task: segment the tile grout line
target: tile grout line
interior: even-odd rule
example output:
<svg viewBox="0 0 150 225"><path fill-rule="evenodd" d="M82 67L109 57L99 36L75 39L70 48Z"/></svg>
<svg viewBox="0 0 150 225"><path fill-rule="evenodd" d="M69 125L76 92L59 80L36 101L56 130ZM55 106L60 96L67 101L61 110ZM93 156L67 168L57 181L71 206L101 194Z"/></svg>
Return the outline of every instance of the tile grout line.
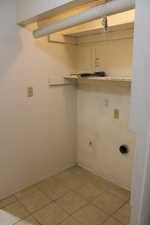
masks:
<svg viewBox="0 0 150 225"><path fill-rule="evenodd" d="M76 195L77 194L82 198L88 202L91 203L90 201L93 201L95 199L91 200L87 200L86 197L85 197L81 194L73 189L72 188L72 193L73 191ZM96 198L103 194L105 191L102 192L92 198Z"/></svg>
<svg viewBox="0 0 150 225"><path fill-rule="evenodd" d="M16 197L15 194L11 195L12 196L16 199L12 202L10 203L9 203L5 206L0 208L0 210L10 206L11 205L17 202L17 198ZM10 197L7 197L7 198L0 200L1 201L5 200L6 199Z"/></svg>
<svg viewBox="0 0 150 225"><path fill-rule="evenodd" d="M42 207L32 212L29 211L25 205L24 207L24 205L18 198L17 200L26 210L29 214L27 215L29 216L24 217L24 219L20 219L20 220L13 224L11 225L14 225L20 221L21 221L27 218L31 216L33 216L33 214L43 209L44 208L45 208L51 204L50 202ZM34 217L34 219L35 219L35 218Z"/></svg>
<svg viewBox="0 0 150 225"><path fill-rule="evenodd" d="M120 209L118 209L108 217L110 218L108 219L102 224L100 225L102 225L106 222L111 218L115 219L117 221L122 225L123 225L122 222L121 222L117 219L113 217L116 213L128 203L128 201L124 202L126 203L122 203L124 204L118 208Z"/></svg>
<svg viewBox="0 0 150 225"><path fill-rule="evenodd" d="M92 205L98 209L98 210L103 212L103 213L109 217L110 218L108 218L105 220L104 221L101 225L102 225L106 222L111 218L115 218L112 216L117 213L123 206L124 208L124 205L126 205L128 201L125 202L116 210L112 213L110 215L106 213L103 209L101 209L93 203L90 204ZM117 221L119 222L118 219Z"/></svg>
<svg viewBox="0 0 150 225"><path fill-rule="evenodd" d="M17 202L21 204L24 209L29 213L28 216L25 216L24 219L21 219L11 225L14 225L23 220L31 216L31 217L35 219L35 220L39 225L43 225L35 218L34 214L43 209L49 206L54 203L62 210L66 213L66 218L62 220L59 224L63 223L66 220L71 217L77 222L79 223L79 222L73 215L75 214L84 208L85 208L89 205L93 206L103 213L107 216L109 216L109 218L104 221L101 225L102 225L106 222L111 218L112 218L121 223L119 220L114 217L115 214L128 203L130 199L126 200L115 212L109 215L101 209L95 205L94 204L92 201L96 198L97 198L106 192L108 192L112 194L115 198L124 200L122 198L118 197L118 195L113 193L110 191L103 191L97 195L95 196L93 200L87 200L86 197L82 196L83 195L79 193L75 190L85 186L83 185L85 184L79 185L81 186L75 189L69 187L69 185L64 184L65 188L66 186L67 192L55 199L50 199L50 198L45 192L40 190L41 189L37 186L38 184L39 183L35 184L34 185L39 192L43 194L43 195L48 201L48 203L36 210L32 212L29 211L26 207L15 194L16 194L15 192L12 196L16 197L15 198L14 202L11 203L2 208L2 209L7 207ZM57 203L58 200L63 198L70 192L71 192L77 195L87 203L83 206L82 206L76 210L74 212L70 213ZM80 176L87 176L88 178L88 175L76 174L75 173L70 171L71 175L79 177ZM63 172L61 172L54 176L52 176L50 177L55 179L53 180L56 180L55 177L56 176L62 173ZM68 169L63 171L69 171L72 167ZM96 184L97 182L95 183L94 180L92 181ZM62 179L62 182L65 182L65 180L63 181ZM94 185L95 186L97 187L98 186ZM89 178L90 180L90 175ZM61 182L61 179L60 180ZM92 182L91 183L92 185ZM50 191L51 193L51 190Z"/></svg>
<svg viewBox="0 0 150 225"><path fill-rule="evenodd" d="M29 211L22 203L23 202L20 202L18 198L15 196L17 200L18 203L28 212L28 216L26 216L22 219L19 220L15 223L11 225L14 225L23 220L30 216L30 212Z"/></svg>
<svg viewBox="0 0 150 225"><path fill-rule="evenodd" d="M55 203L60 209L65 211L65 212L68 216L68 217L73 215L67 212L65 209L58 205L56 201L60 199L66 195L71 191L73 190L71 188L70 191L68 187L67 186L68 190L67 193L64 194L56 199L52 200L54 199L51 199L37 187L36 187L36 183L35 186L47 199L48 197L48 199L50 202L42 207L32 212L29 211L26 207L15 194L17 193L14 193L14 195L15 199L17 200L12 203L11 204L11 205L17 202L19 202L28 213L29 213L28 216L27 216L22 219L20 219L16 222L11 225L14 225L21 221L26 219L27 218L31 216L41 225L39 222L34 216L35 213L45 208L53 203ZM66 220L66 219L67 218L63 219ZM63 222L62 220L61 224Z"/></svg>

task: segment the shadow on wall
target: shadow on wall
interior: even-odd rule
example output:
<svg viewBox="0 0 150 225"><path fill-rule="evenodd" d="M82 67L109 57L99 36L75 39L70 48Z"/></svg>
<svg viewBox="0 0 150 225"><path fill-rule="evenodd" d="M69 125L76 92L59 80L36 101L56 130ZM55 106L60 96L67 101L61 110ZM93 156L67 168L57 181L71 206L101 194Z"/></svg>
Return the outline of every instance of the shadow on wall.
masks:
<svg viewBox="0 0 150 225"><path fill-rule="evenodd" d="M80 82L80 86L79 84L78 88L88 92L88 93L92 92L91 93L95 92L96 93L100 93L98 92L105 93L114 95L123 96L129 96L130 98L131 92L131 86L128 82L127 84L123 82L117 82L117 83L112 81L106 82L108 81L100 81L100 82L92 80L88 81L87 80L83 80L81 81Z"/></svg>
<svg viewBox="0 0 150 225"><path fill-rule="evenodd" d="M15 24L16 20L16 11L15 7L16 7L14 3L9 1L7 2L3 0L2 0L0 4L0 24L1 29L0 38L0 55L1 53L0 60L0 79L3 79L7 71L8 72L9 71L16 59L19 54L20 50L21 52L22 46L21 39L19 34L20 28ZM7 13L7 18L6 15L6 11ZM14 10L11 9L15 8L14 9Z"/></svg>
<svg viewBox="0 0 150 225"><path fill-rule="evenodd" d="M74 68L74 72L76 65L75 67L76 46L60 44L50 43L48 43L48 38L47 36L36 40L35 41L35 46L41 50L49 56L52 63L51 66L52 64L54 71L58 66L58 62L60 66L60 68L66 67L66 65L70 65L70 68ZM67 56L65 57L64 58L64 53ZM57 64L54 63L57 62Z"/></svg>

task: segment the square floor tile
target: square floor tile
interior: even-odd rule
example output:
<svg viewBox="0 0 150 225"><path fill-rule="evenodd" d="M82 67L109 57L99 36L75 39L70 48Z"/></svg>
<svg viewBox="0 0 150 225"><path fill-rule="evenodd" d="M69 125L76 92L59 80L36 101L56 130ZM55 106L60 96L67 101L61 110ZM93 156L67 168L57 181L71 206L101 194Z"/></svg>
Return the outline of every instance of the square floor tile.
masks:
<svg viewBox="0 0 150 225"><path fill-rule="evenodd" d="M77 189L77 193L78 193L84 198L88 201L91 201L101 194L101 193L105 191L103 191L96 186L95 184L89 183L85 183L84 187L83 185L78 191Z"/></svg>
<svg viewBox="0 0 150 225"><path fill-rule="evenodd" d="M69 192L69 193L64 196L64 197L59 199L58 201L57 199L56 203L59 205L70 214L71 214L76 211L80 209L82 207L86 205L87 205L87 201L86 201L83 199L77 194L73 192Z"/></svg>
<svg viewBox="0 0 150 225"><path fill-rule="evenodd" d="M122 224L116 220L112 218L110 219L103 224L104 225L124 225Z"/></svg>
<svg viewBox="0 0 150 225"><path fill-rule="evenodd" d="M52 177L55 178L65 181L69 179L71 179L69 178L74 176L74 174L70 172L70 169L66 169L68 170L65 170L61 172L54 176Z"/></svg>
<svg viewBox="0 0 150 225"><path fill-rule="evenodd" d="M0 224L5 225L11 225L21 220L22 219L23 219L29 215L29 213L20 203L16 202L0 210Z"/></svg>
<svg viewBox="0 0 150 225"><path fill-rule="evenodd" d="M85 180L87 180L89 182L94 184L101 179L100 177L96 175L89 172L87 175L86 177L85 175Z"/></svg>
<svg viewBox="0 0 150 225"><path fill-rule="evenodd" d="M92 203L95 205L106 213L109 214L111 214L115 212L124 204L124 200L118 198L114 195L112 193L106 192L104 193L103 193Z"/></svg>
<svg viewBox="0 0 150 225"><path fill-rule="evenodd" d="M96 184L99 188L99 189L110 192L115 195L119 198L120 198L126 201L130 199L130 192L110 182L105 180L102 178L100 178L98 182Z"/></svg>
<svg viewBox="0 0 150 225"><path fill-rule="evenodd" d="M100 179L100 177L95 175L87 170L84 169L78 166L76 166L69 169L69 171L75 175L80 177L79 178L83 180L85 184L86 183L92 183L92 184L96 182Z"/></svg>
<svg viewBox="0 0 150 225"><path fill-rule="evenodd" d="M97 184L99 188L112 193L113 194L117 196L117 197L127 201L128 200L130 199L130 192L110 182L105 180L102 178L100 178L98 182L97 183Z"/></svg>
<svg viewBox="0 0 150 225"><path fill-rule="evenodd" d="M74 214L73 216L77 221L83 225L99 225L103 223L107 218L108 216L106 214L95 207L91 205L90 205L83 208Z"/></svg>
<svg viewBox="0 0 150 225"><path fill-rule="evenodd" d="M74 175L73 177L69 177L71 178L67 180L66 183L67 186L74 191L77 191L75 190L79 189L87 183L86 177L81 175L82 176L78 175Z"/></svg>
<svg viewBox="0 0 150 225"><path fill-rule="evenodd" d="M109 183L111 182L104 180L106 179L100 178L99 179L96 183L96 185L99 189L100 190L102 191L100 192L109 191L112 185L112 183Z"/></svg>
<svg viewBox="0 0 150 225"><path fill-rule="evenodd" d="M48 206L33 214L34 218L37 219L38 222L42 225L57 225L65 220L68 216L68 214L56 204L54 203L53 203Z"/></svg>
<svg viewBox="0 0 150 225"><path fill-rule="evenodd" d="M37 191L36 185L32 185L34 186L30 186L20 191L15 193L15 195L17 198L26 197L27 196L28 198L28 196L33 194L33 193Z"/></svg>
<svg viewBox="0 0 150 225"><path fill-rule="evenodd" d="M0 209L9 205L17 201L16 197L13 195L10 196L4 199L0 200Z"/></svg>
<svg viewBox="0 0 150 225"><path fill-rule="evenodd" d="M127 201L128 200L130 199L130 192L126 190L115 185L112 185L109 190L110 192L117 196L117 197Z"/></svg>
<svg viewBox="0 0 150 225"><path fill-rule="evenodd" d="M122 224L128 225L130 220L130 210L131 212L130 206L131 205L127 204L125 205L121 208L116 213L113 217L120 221Z"/></svg>
<svg viewBox="0 0 150 225"><path fill-rule="evenodd" d="M67 219L62 223L58 225L82 225L80 224L71 217L70 217Z"/></svg>
<svg viewBox="0 0 150 225"><path fill-rule="evenodd" d="M21 196L19 193L19 195L17 194L19 200L27 209L29 212L33 212L39 209L40 209L50 203L50 200L46 197L48 196L46 196L37 189L36 190L32 191L34 190L24 192L24 194L22 191Z"/></svg>
<svg viewBox="0 0 150 225"><path fill-rule="evenodd" d="M61 173L54 177L55 178L56 178L62 182L64 182L62 183L70 189L74 189L72 190L79 188L83 185L85 184L85 179L84 181L85 176L78 175L70 172L69 171L68 169L67 171L65 171Z"/></svg>
<svg viewBox="0 0 150 225"><path fill-rule="evenodd" d="M65 184L63 180L56 178L51 177L47 179L45 185L38 186L39 189L53 200L55 200L61 197L70 191L70 190Z"/></svg>
<svg viewBox="0 0 150 225"><path fill-rule="evenodd" d="M40 225L33 217L29 217L24 220L22 220L16 223L15 225Z"/></svg>
<svg viewBox="0 0 150 225"><path fill-rule="evenodd" d="M38 189L39 190L44 194L51 200L53 199L53 194L51 188L50 190L50 186L47 181L48 180L45 180L41 182L36 185L36 186Z"/></svg>
<svg viewBox="0 0 150 225"><path fill-rule="evenodd" d="M88 171L79 166L74 166L72 167L69 169L68 168L69 172L70 172L76 175L80 175L78 176L82 175L87 176L92 174Z"/></svg>

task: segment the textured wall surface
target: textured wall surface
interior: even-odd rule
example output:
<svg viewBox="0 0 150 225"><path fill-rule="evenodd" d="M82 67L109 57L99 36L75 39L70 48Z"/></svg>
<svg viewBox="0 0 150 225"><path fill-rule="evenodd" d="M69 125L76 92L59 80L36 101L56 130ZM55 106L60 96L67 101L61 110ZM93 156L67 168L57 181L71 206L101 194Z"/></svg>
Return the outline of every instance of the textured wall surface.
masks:
<svg viewBox="0 0 150 225"><path fill-rule="evenodd" d="M75 124L76 101L74 88L70 86L64 87L48 87L48 81L62 80L63 75L70 73L74 70L74 48L57 45L52 45L47 43L47 39L43 39L36 41L33 38L31 32L16 25L16 8L15 1L5 0L0 1L0 19L1 23L0 48L0 112L0 184L0 197L3 197L21 188L29 185L38 181L49 174L53 173L66 167L75 162L75 132L74 128ZM32 98L27 98L27 87L32 86L34 94Z"/></svg>
<svg viewBox="0 0 150 225"><path fill-rule="evenodd" d="M78 160L81 165L93 171L99 175L125 188L130 189L132 177L132 169L134 150L135 139L134 134L130 132L128 128L130 104L130 85L124 85L123 83L113 82L87 81L89 82L80 82L77 96L78 128L77 132L78 138ZM78 70L91 72L95 69L98 71L106 71L107 74L111 76L131 76L132 68L132 40L126 40L103 42L99 44L87 44L78 49ZM129 155L121 155L118 148L123 144L129 145ZM120 115L118 120L114 119L114 111L117 109ZM92 145L88 144L92 141Z"/></svg>

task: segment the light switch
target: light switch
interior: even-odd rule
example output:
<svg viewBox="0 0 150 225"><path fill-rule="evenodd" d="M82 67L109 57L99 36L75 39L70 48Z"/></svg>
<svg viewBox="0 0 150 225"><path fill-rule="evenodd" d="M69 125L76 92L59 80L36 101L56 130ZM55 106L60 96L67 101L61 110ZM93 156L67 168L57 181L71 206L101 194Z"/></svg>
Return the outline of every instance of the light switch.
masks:
<svg viewBox="0 0 150 225"><path fill-rule="evenodd" d="M104 99L104 103L105 107L108 107L109 105L109 100L108 99Z"/></svg>
<svg viewBox="0 0 150 225"><path fill-rule="evenodd" d="M28 97L32 97L33 95L33 87L28 87L27 90L27 95Z"/></svg>
<svg viewBox="0 0 150 225"><path fill-rule="evenodd" d="M119 119L119 115L120 117L119 113L120 115L119 109L114 109L114 119L120 120Z"/></svg>

